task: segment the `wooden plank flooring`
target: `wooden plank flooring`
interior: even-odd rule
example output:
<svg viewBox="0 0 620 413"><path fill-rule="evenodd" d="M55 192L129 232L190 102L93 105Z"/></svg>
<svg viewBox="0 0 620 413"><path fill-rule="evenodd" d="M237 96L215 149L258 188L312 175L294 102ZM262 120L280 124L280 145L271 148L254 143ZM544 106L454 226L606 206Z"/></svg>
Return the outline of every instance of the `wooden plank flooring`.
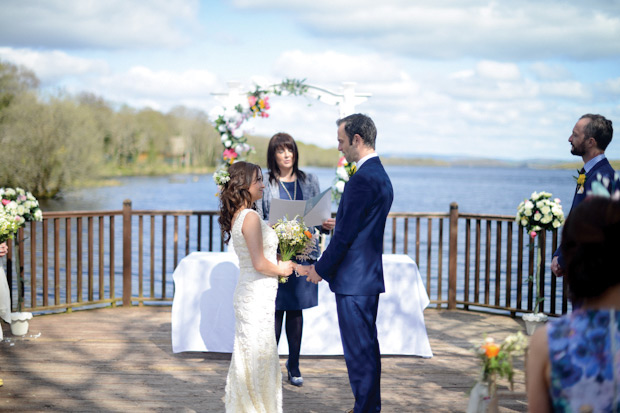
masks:
<svg viewBox="0 0 620 413"><path fill-rule="evenodd" d="M13 337L7 324L2 323L5 340L0 343L0 376L5 382L0 389L0 411L127 412L173 411L178 412L224 412L224 390L230 355L219 353L187 353L173 354L171 348L171 306L147 306L127 308L108 308L34 317L30 324L29 335L24 338ZM425 320L434 355L432 359L386 355L382 359L382 390L383 412L464 412L467 407L469 390L478 374L477 359L470 351L472 344L487 334L499 340L511 333L524 329L521 321L507 317L473 312L426 309ZM301 366L305 384L299 389L284 380L283 399L284 413L320 413L345 412L354 404L343 357L302 357ZM520 360L517 365L515 393L500 401L500 412L526 411L523 364ZM284 379L286 358L282 357L281 362Z"/></svg>

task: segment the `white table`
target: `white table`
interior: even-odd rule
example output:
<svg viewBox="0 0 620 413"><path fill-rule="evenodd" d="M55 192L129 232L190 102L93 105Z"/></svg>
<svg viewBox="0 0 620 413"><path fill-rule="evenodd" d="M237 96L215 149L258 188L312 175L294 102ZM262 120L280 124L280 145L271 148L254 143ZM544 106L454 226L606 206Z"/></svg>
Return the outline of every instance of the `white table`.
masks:
<svg viewBox="0 0 620 413"><path fill-rule="evenodd" d="M172 309L172 340L173 352L195 351L232 352L234 337L234 314L232 300L238 276L238 260L234 253L195 252L182 259L173 275L175 290ZM377 323L381 354L414 355L424 357L433 357L424 322L423 311L430 302L416 264L409 256L385 254L383 259L386 293L380 295ZM304 324L301 355L343 355L338 325L335 298L326 282L320 282L319 287L319 306L304 310ZM288 354L287 341L283 330L279 346L279 354Z"/></svg>

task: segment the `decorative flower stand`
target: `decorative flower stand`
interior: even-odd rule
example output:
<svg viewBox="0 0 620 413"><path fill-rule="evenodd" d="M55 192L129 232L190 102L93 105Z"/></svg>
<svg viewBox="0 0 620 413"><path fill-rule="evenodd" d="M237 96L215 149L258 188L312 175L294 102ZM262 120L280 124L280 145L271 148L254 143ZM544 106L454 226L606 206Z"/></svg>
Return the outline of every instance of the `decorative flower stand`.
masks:
<svg viewBox="0 0 620 413"><path fill-rule="evenodd" d="M23 336L27 334L29 325L28 320L32 319L32 313L28 312L16 312L11 314L11 331L14 336Z"/></svg>
<svg viewBox="0 0 620 413"><path fill-rule="evenodd" d="M523 314L522 318L525 322L526 330L527 335L533 335L537 328L544 325L548 321L548 316L543 313L527 313Z"/></svg>

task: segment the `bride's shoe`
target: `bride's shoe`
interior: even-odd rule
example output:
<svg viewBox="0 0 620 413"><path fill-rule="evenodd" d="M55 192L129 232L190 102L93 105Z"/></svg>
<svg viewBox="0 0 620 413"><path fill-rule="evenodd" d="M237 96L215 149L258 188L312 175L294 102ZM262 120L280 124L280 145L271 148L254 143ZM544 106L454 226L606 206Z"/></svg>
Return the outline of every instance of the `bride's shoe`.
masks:
<svg viewBox="0 0 620 413"><path fill-rule="evenodd" d="M288 365L288 360L285 365L287 370L288 378L289 381L292 385L297 386L299 387L303 385L303 377L295 377L291 375Z"/></svg>

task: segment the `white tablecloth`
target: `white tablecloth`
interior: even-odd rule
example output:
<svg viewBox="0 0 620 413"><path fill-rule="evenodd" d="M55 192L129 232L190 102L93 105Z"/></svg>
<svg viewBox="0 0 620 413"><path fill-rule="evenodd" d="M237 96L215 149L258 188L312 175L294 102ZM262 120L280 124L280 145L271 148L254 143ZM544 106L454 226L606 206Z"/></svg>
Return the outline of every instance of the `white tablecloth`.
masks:
<svg viewBox="0 0 620 413"><path fill-rule="evenodd" d="M234 315L232 299L238 276L238 260L234 253L195 252L182 259L173 275L175 290L172 309L172 340L173 352L195 351L232 352L234 336ZM433 357L424 322L423 311L430 302L416 264L409 256L385 254L383 259L386 293L380 295L377 324L381 353ZM338 325L335 298L326 282L320 282L319 287L319 306L303 311L304 323L301 355L343 355ZM289 354L284 328L279 345L279 354Z"/></svg>

